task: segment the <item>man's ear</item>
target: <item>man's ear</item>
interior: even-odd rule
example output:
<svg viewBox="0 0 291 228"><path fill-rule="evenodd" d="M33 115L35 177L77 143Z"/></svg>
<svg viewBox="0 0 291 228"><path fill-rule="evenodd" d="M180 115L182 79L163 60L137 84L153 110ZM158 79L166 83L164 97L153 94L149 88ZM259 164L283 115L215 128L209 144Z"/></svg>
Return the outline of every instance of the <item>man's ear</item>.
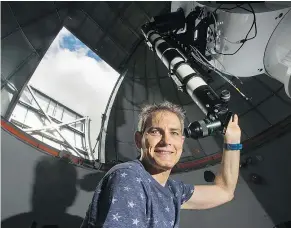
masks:
<svg viewBox="0 0 291 228"><path fill-rule="evenodd" d="M141 132L137 131L135 133L135 143L138 149L141 149L142 147L142 136Z"/></svg>
<svg viewBox="0 0 291 228"><path fill-rule="evenodd" d="M182 136L182 142L184 145L185 137L185 136Z"/></svg>

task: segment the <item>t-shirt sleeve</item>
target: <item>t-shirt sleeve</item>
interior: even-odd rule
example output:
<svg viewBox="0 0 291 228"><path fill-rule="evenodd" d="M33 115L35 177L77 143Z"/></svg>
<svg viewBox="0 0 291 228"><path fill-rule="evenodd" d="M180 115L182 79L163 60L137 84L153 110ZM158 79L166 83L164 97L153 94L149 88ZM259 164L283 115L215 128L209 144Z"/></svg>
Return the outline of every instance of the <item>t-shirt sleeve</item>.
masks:
<svg viewBox="0 0 291 228"><path fill-rule="evenodd" d="M147 220L146 211L146 197L145 192L140 180L136 175L133 170L125 169L115 171L106 178L101 186L97 187L89 211L88 210L89 216L95 217L95 219L90 218L91 227L113 228L120 227L118 228L145 227ZM96 192L99 193L98 202L95 198Z"/></svg>
<svg viewBox="0 0 291 228"><path fill-rule="evenodd" d="M180 191L181 195L181 200L180 204L182 205L183 204L189 200L193 194L194 190L194 185L192 184L185 184L184 182L180 181L176 181L179 186Z"/></svg>

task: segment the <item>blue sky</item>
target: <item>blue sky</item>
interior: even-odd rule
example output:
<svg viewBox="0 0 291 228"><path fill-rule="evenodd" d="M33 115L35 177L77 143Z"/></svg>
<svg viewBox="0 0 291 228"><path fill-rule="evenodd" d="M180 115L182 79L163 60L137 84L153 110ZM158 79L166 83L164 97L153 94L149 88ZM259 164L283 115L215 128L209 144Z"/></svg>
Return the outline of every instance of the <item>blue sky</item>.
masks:
<svg viewBox="0 0 291 228"><path fill-rule="evenodd" d="M68 30L64 27L59 33L53 42L31 78L30 84L67 107L84 116L89 116L91 120L90 129L91 141L95 143L96 137L100 131L101 118L104 111L112 90L119 76L115 70L87 47Z"/></svg>
<svg viewBox="0 0 291 228"><path fill-rule="evenodd" d="M66 34L63 38L63 42L61 42L60 47L64 49L67 49L73 52L76 51L77 51L82 48L86 48L88 47L72 34L70 33L68 34ZM98 61L102 61L103 60L90 49L88 49L86 56L93 58Z"/></svg>

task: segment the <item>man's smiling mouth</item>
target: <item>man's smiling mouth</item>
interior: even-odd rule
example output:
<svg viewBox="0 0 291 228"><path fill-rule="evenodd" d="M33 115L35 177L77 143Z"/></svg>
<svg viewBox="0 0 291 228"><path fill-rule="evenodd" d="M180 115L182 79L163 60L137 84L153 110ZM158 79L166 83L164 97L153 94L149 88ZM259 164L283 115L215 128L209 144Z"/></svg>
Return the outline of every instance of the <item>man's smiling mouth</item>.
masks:
<svg viewBox="0 0 291 228"><path fill-rule="evenodd" d="M170 151L161 149L156 149L155 152L161 154L171 154L174 152Z"/></svg>

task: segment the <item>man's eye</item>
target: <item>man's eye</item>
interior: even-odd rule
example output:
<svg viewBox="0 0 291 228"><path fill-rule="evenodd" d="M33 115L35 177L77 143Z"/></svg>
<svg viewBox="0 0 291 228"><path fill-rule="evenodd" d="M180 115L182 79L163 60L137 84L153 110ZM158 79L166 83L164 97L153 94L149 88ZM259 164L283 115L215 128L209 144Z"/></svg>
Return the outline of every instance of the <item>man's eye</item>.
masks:
<svg viewBox="0 0 291 228"><path fill-rule="evenodd" d="M157 135L161 133L157 130L151 130L151 132L149 133L156 135Z"/></svg>
<svg viewBox="0 0 291 228"><path fill-rule="evenodd" d="M177 132L172 132L172 135L179 135L179 133Z"/></svg>

